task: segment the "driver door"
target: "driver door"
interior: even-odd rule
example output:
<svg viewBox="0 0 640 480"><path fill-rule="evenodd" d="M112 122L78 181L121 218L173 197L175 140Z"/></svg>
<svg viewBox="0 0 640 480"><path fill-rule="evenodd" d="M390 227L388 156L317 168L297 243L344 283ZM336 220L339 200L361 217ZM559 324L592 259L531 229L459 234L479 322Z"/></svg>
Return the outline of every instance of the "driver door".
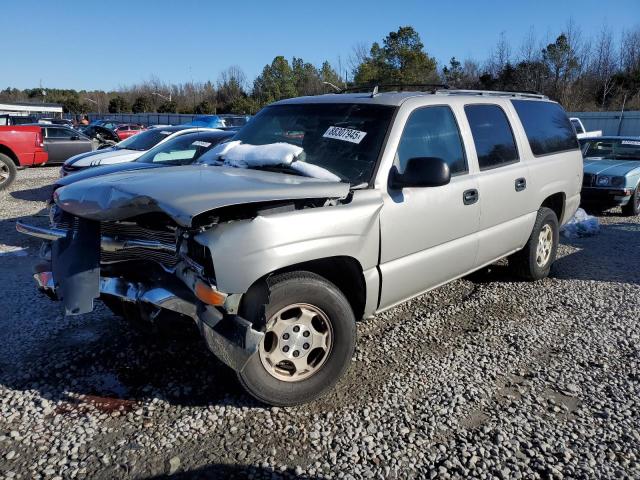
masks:
<svg viewBox="0 0 640 480"><path fill-rule="evenodd" d="M401 173L410 158L423 157L439 157L448 163L452 177L449 184L435 187L405 188L401 190L388 190L380 216L381 226L381 241L380 266L382 281L380 309L385 309L464 274L474 267L478 248L478 233L480 214L480 200L478 196L478 179L470 171L462 139L454 113L449 106L429 106L415 109L408 118L401 137L395 159L394 165Z"/></svg>

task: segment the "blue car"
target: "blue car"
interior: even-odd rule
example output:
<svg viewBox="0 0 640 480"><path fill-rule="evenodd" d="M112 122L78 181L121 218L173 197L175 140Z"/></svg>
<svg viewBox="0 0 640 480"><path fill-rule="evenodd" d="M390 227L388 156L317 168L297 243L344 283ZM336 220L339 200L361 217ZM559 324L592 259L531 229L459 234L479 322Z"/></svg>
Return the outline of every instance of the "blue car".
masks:
<svg viewBox="0 0 640 480"><path fill-rule="evenodd" d="M582 202L586 207L602 210L620 205L624 214L631 216L640 214L640 137L607 136L587 139L583 141L584 170L583 185L581 193Z"/></svg>
<svg viewBox="0 0 640 480"><path fill-rule="evenodd" d="M245 125L251 117L243 115L224 115L200 115L195 118L187 125L210 128L222 128L237 129Z"/></svg>

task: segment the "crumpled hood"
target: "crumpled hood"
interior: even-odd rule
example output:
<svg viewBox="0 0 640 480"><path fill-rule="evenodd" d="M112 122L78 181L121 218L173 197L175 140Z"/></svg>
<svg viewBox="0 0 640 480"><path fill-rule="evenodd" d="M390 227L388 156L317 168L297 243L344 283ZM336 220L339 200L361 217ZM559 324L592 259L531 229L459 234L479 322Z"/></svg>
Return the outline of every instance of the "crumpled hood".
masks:
<svg viewBox="0 0 640 480"><path fill-rule="evenodd" d="M584 173L599 175L624 176L633 170L640 167L640 161L628 160L620 160L596 158L590 157L592 158L585 158L583 163L584 165Z"/></svg>
<svg viewBox="0 0 640 480"><path fill-rule="evenodd" d="M108 148L77 155L67 160L65 164L79 168L111 164L133 161L146 152L142 151L125 149L118 149Z"/></svg>
<svg viewBox="0 0 640 480"><path fill-rule="evenodd" d="M234 205L272 201L323 198L345 198L350 190L350 184L278 173L229 167L191 165L134 172L118 173L86 179L58 189L55 194L55 201L64 210L74 215L99 221L119 220L146 213L164 212L182 226L189 227L195 216L217 208Z"/></svg>

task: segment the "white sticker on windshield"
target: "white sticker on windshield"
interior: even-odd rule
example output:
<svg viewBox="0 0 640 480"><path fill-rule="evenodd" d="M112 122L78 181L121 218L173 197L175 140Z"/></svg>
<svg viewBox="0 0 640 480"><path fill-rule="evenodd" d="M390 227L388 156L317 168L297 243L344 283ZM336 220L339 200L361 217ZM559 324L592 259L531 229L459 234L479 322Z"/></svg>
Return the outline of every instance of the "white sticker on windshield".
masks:
<svg viewBox="0 0 640 480"><path fill-rule="evenodd" d="M353 129L331 126L327 130L323 135L324 138L328 138L345 141L357 144L359 144L367 133Z"/></svg>
<svg viewBox="0 0 640 480"><path fill-rule="evenodd" d="M191 144L194 146L201 147L208 147L212 144L210 142L200 141L195 141Z"/></svg>
<svg viewBox="0 0 640 480"><path fill-rule="evenodd" d="M169 135L173 132L167 131L161 131L160 133L163 135Z"/></svg>
<svg viewBox="0 0 640 480"><path fill-rule="evenodd" d="M640 146L640 141L624 140L621 143L624 145L629 145Z"/></svg>

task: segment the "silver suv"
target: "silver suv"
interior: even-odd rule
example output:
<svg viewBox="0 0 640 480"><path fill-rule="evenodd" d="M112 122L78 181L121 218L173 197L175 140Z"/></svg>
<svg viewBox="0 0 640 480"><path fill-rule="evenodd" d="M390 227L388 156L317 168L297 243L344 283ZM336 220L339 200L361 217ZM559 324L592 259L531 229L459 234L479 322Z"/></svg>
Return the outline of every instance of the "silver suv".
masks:
<svg viewBox="0 0 640 480"><path fill-rule="evenodd" d="M539 95L504 92L440 90L425 92L334 94L285 100L266 107L229 142L213 149L204 164L109 175L77 182L57 190L51 229L18 224L18 230L50 241L52 261L39 265L35 277L40 289L63 301L67 315L92 311L94 298L100 298L116 313L153 323L168 315L194 319L213 354L236 371L241 383L250 394L267 404L290 405L311 401L331 388L350 365L356 339L356 320L371 316L507 256L516 274L532 281L547 277L556 254L559 226L572 217L579 203L582 178L582 156L572 127L561 106Z"/></svg>

